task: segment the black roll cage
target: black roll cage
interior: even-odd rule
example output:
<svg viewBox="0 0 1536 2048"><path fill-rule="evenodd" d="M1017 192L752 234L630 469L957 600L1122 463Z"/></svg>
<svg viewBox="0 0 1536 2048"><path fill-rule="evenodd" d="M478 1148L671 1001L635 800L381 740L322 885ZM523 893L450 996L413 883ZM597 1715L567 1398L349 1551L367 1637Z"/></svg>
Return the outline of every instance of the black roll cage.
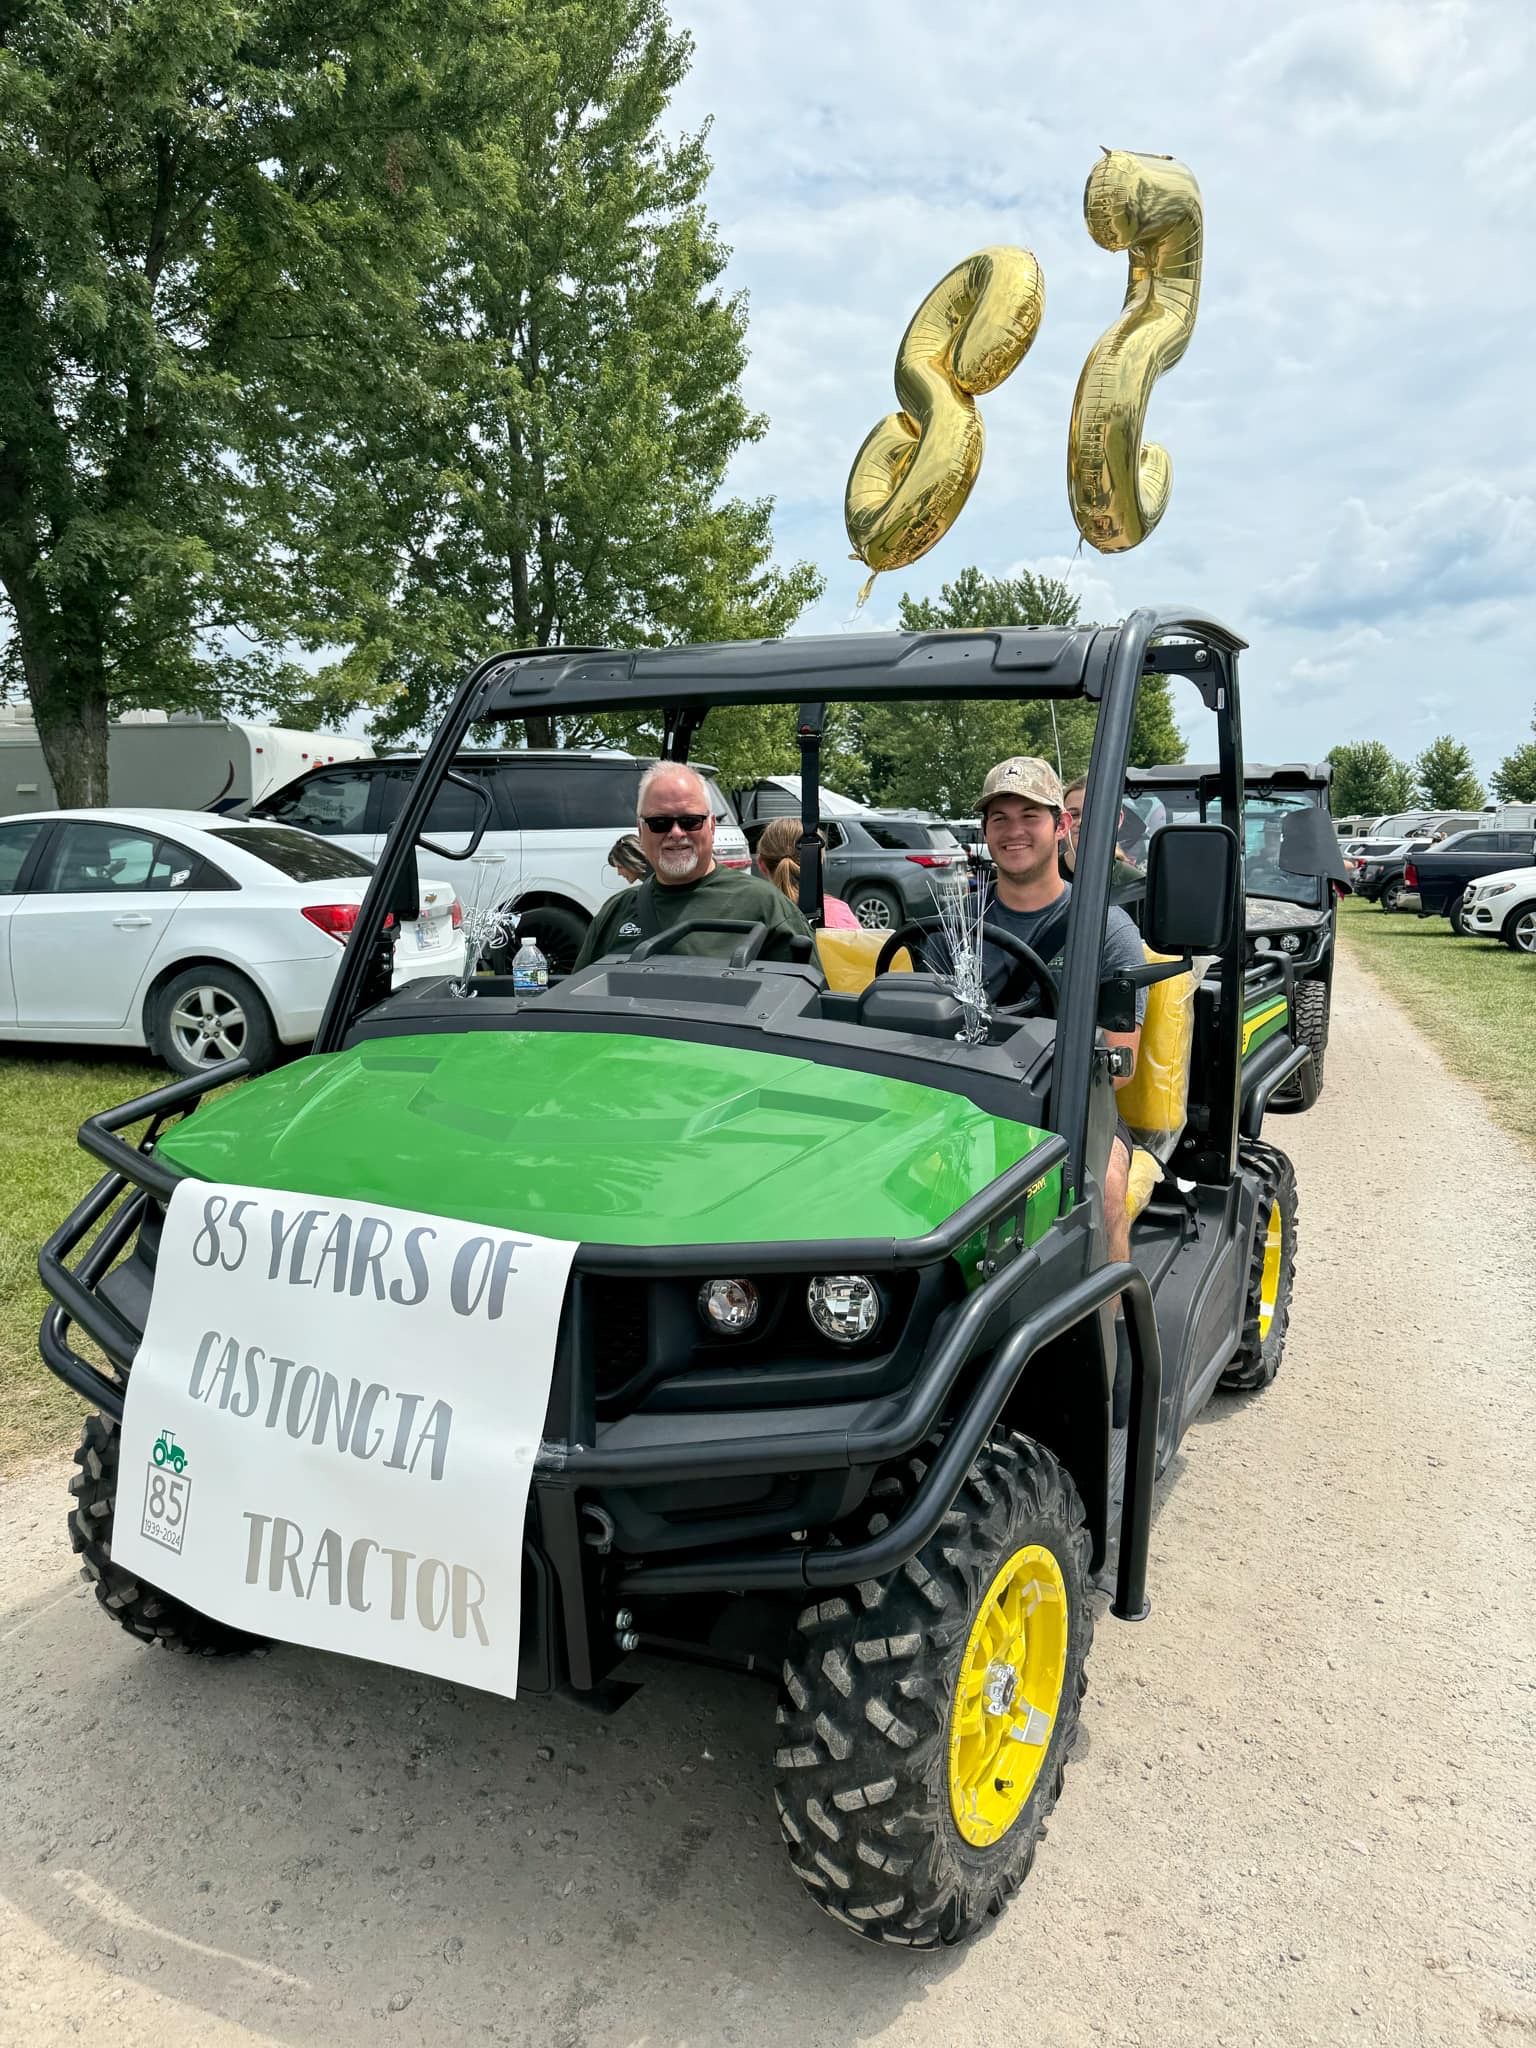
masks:
<svg viewBox="0 0 1536 2048"><path fill-rule="evenodd" d="M665 757L682 761L710 709L735 702L796 705L803 760L811 770L801 850L810 853L822 711L832 701L878 702L933 698L1087 699L1100 705L1085 795L1085 820L1077 857L1073 915L1063 962L1051 1120L1068 1145L1067 1178L1078 1189L1090 1177L1086 1152L1095 1056L1101 945L1137 690L1143 673L1182 674L1193 680L1218 726L1221 820L1241 840L1243 765L1236 668L1244 641L1216 619L1193 609L1137 609L1117 626L983 628L931 633L873 633L626 649L567 648L514 650L489 656L468 674L437 729L383 848L326 1006L314 1051L338 1051L357 1016L378 999L385 916L416 914L415 850L430 810L473 725L542 714L661 708ZM1241 1072L1240 1035L1235 1027L1221 1034L1209 1083L1212 1122L1204 1154L1229 1180L1236 1160ZM1240 941L1221 959L1221 1014L1235 1020L1242 1011L1243 951ZM820 908L820 876L813 860L809 907Z"/></svg>

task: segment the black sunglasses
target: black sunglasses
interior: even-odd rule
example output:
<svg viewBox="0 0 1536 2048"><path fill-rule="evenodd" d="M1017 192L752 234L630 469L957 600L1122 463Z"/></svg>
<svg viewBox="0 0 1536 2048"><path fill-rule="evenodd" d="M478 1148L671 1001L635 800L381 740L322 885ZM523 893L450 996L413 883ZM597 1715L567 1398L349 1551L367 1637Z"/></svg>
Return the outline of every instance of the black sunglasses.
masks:
<svg viewBox="0 0 1536 2048"><path fill-rule="evenodd" d="M668 814L645 816L640 821L649 831L658 836L667 836L674 826L685 833L692 833L701 829L712 814L706 813L693 813Z"/></svg>

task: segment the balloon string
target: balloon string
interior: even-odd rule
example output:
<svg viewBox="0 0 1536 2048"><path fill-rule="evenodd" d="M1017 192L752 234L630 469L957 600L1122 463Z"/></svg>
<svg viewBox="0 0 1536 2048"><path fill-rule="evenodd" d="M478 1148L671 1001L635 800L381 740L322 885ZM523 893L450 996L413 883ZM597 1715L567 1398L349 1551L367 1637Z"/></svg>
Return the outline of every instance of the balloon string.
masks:
<svg viewBox="0 0 1536 2048"><path fill-rule="evenodd" d="M862 609L873 591L880 571L872 572L859 590L854 609L856 615Z"/></svg>

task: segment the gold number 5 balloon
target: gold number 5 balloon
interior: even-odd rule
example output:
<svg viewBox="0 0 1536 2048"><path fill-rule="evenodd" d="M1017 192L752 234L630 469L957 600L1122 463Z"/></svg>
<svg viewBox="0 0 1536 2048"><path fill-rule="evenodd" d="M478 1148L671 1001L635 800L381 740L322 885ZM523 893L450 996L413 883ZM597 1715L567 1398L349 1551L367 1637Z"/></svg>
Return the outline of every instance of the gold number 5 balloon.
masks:
<svg viewBox="0 0 1536 2048"><path fill-rule="evenodd" d="M894 382L901 409L882 420L867 437L854 460L845 491L845 525L856 556L875 572L903 567L927 553L950 528L963 507L980 470L984 432L974 397L998 386L1020 362L1033 341L1043 313L1044 287L1039 265L1028 250L996 246L980 251L952 269L925 298L908 326L897 354Z"/></svg>
<svg viewBox="0 0 1536 2048"><path fill-rule="evenodd" d="M1203 220L1198 183L1186 167L1171 158L1107 150L1088 178L1083 206L1090 235L1105 250L1129 250L1129 280L1123 312L1096 344L1083 367L1073 406L1068 441L1068 490L1072 513L1082 537L1103 553L1136 547L1161 520L1171 488L1171 461L1165 448L1142 440L1147 407L1156 379L1182 358L1195 325L1200 287Z"/></svg>

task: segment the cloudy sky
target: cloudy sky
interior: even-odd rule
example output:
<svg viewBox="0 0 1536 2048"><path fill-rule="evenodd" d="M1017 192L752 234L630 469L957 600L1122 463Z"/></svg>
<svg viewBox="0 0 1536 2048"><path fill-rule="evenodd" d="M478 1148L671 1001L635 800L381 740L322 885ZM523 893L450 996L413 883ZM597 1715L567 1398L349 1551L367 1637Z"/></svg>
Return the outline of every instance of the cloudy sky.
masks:
<svg viewBox="0 0 1536 2048"><path fill-rule="evenodd" d="M1101 0L1089 7L978 0L963 8L877 0L672 0L697 49L676 113L689 126L713 117L711 205L752 308L749 394L772 428L737 465L736 488L775 496L780 554L814 560L829 588L805 629L847 628L862 571L848 559L840 506L849 461L871 424L892 407L895 344L920 298L954 262L987 243L1022 243L1046 274L1046 319L1028 359L983 405L988 447L980 481L952 534L910 570L882 579L859 625L893 625L900 591L930 592L972 560L992 574L1028 566L1070 576L1089 618L1114 619L1138 603L1195 602L1245 635L1245 737L1250 758L1317 757L1336 741L1377 736L1406 756L1446 729L1465 738L1483 775L1528 732L1536 690L1536 265L1536 0L1350 0L1296 13L1243 0ZM1126 259L1097 249L1082 222L1082 186L1102 144L1181 157L1204 191L1206 237L1200 320L1184 361L1157 386L1148 427L1174 458L1174 491L1163 523L1139 549L1115 558L1077 550L1064 484L1066 424L1082 358L1121 307Z"/></svg>

